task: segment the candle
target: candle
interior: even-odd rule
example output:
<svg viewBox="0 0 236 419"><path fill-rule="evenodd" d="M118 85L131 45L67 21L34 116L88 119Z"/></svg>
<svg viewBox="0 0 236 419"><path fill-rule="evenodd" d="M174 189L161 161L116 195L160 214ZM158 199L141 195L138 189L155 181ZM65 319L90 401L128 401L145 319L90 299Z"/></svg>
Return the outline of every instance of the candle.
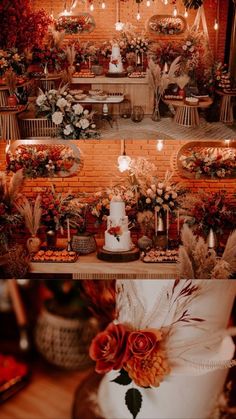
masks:
<svg viewBox="0 0 236 419"><path fill-rule="evenodd" d="M71 239L70 234L70 221L68 217L67 220L67 239L69 243Z"/></svg>
<svg viewBox="0 0 236 419"><path fill-rule="evenodd" d="M169 227L169 207L167 207L166 212L166 227L168 233Z"/></svg>
<svg viewBox="0 0 236 419"><path fill-rule="evenodd" d="M177 231L179 237L180 231L180 214L178 209L177 212Z"/></svg>
<svg viewBox="0 0 236 419"><path fill-rule="evenodd" d="M155 235L157 235L157 209L155 208L154 216L155 226Z"/></svg>

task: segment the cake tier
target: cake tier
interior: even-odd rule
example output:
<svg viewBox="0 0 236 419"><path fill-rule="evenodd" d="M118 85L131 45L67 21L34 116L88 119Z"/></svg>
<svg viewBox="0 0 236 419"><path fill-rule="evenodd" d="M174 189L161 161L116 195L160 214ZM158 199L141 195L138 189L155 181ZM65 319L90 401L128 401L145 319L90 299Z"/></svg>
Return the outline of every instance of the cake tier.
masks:
<svg viewBox="0 0 236 419"><path fill-rule="evenodd" d="M109 72L112 73L122 73L123 71L123 66L122 62L118 62L117 64L109 63Z"/></svg>
<svg viewBox="0 0 236 419"><path fill-rule="evenodd" d="M120 53L120 47L117 45L113 45L112 48L112 56L113 58L117 58L121 56Z"/></svg>
<svg viewBox="0 0 236 419"><path fill-rule="evenodd" d="M119 219L125 217L126 213L125 212L125 205L124 201L118 201L112 200L110 203L110 217L114 219Z"/></svg>
<svg viewBox="0 0 236 419"><path fill-rule="evenodd" d="M109 251L115 251L113 252L120 251L128 251L132 248L132 244L130 236L130 231L126 231L122 233L119 237L119 241L114 235L109 234L106 230L105 235L105 249Z"/></svg>
<svg viewBox="0 0 236 419"><path fill-rule="evenodd" d="M139 389L143 397L141 409L137 416L137 419L204 419L211 417L211 413L223 388L227 373L227 369L223 369L206 373L196 376L192 375L186 376L170 376L155 389L143 389L133 386ZM111 381L118 375L114 370L103 378L99 388L98 395L99 406L101 410L102 417L106 419L131 419L132 416L125 404L125 393L132 385L126 386L120 385ZM234 346L232 338L226 337L223 341L220 348L211 359L220 360L232 359L234 351Z"/></svg>
<svg viewBox="0 0 236 419"><path fill-rule="evenodd" d="M122 294L118 293L119 323L125 323L136 329L154 328L158 329L173 324L178 314L186 309L192 319L201 318L203 322L177 322L177 326L174 326L166 342L166 351L171 367L171 372L157 388L143 389L132 384L128 386L123 386L111 381L118 375L118 371L113 371L105 376L101 383L98 394L98 401L104 418L111 419L126 419L133 418L125 404L125 392L133 386L138 388L143 398L142 407L136 419L185 419L208 418L222 389L227 373L227 369L220 369L210 370L207 365L231 360L234 352L234 345L232 339L222 333L226 328L234 300L236 288L236 284L231 281L188 281L182 280L177 283L171 280L160 281L156 280L131 280L121 281L117 280L117 291L122 290ZM189 284L197 288L192 295L184 291Z"/></svg>
<svg viewBox="0 0 236 419"><path fill-rule="evenodd" d="M122 231L123 232L128 231L128 216L120 217L119 218L115 217L108 216L107 219L107 229L114 227L118 227L117 226L121 227Z"/></svg>

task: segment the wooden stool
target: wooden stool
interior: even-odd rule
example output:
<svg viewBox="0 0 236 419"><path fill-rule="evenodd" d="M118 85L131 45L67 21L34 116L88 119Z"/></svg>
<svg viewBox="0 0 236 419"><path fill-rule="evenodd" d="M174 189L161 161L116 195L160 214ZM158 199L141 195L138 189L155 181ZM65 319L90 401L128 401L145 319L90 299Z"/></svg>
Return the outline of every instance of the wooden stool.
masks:
<svg viewBox="0 0 236 419"><path fill-rule="evenodd" d="M233 124L234 120L233 113L233 108L231 100L232 95L222 95L221 99L220 108L220 121L226 124Z"/></svg>
<svg viewBox="0 0 236 419"><path fill-rule="evenodd" d="M176 123L182 126L189 127L194 127L199 126L200 122L197 106L189 106L185 105L187 106L181 106L176 109L174 120Z"/></svg>
<svg viewBox="0 0 236 419"><path fill-rule="evenodd" d="M6 140L15 140L20 139L20 132L17 118L17 114L23 110L16 109L18 110L6 111L1 111L0 114L0 122L2 138Z"/></svg>

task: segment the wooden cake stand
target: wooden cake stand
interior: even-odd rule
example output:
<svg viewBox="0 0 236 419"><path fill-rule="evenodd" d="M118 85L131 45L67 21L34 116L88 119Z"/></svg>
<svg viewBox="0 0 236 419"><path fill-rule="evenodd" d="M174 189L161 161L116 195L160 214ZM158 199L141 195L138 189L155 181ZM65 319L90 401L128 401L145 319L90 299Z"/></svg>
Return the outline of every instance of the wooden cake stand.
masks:
<svg viewBox="0 0 236 419"><path fill-rule="evenodd" d="M98 259L103 260L109 262L127 262L134 261L138 260L140 256L140 252L138 248L135 247L129 251L121 252L114 252L108 251L103 248L98 249L97 255Z"/></svg>

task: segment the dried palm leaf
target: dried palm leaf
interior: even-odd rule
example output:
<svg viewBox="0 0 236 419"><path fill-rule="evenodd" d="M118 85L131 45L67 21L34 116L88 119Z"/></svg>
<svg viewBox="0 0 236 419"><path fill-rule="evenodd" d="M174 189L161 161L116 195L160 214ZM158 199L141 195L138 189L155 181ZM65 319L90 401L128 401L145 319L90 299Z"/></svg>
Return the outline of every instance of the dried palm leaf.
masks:
<svg viewBox="0 0 236 419"><path fill-rule="evenodd" d="M178 267L180 279L194 279L195 277L191 261L185 248L186 247L181 246L179 250L179 262Z"/></svg>
<svg viewBox="0 0 236 419"><path fill-rule="evenodd" d="M21 190L23 185L24 178L23 173L23 169L21 169L16 172L16 174L15 172L10 181L10 182L8 190L9 199L11 206L20 193Z"/></svg>

